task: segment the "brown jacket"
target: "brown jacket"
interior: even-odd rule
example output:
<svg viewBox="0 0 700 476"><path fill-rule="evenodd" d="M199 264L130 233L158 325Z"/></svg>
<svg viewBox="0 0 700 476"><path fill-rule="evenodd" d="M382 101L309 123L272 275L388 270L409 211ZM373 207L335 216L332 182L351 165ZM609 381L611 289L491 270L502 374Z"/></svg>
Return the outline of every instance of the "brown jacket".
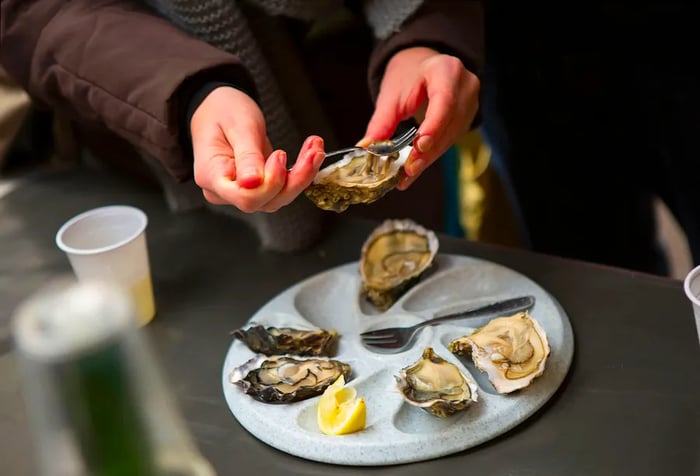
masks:
<svg viewBox="0 0 700 476"><path fill-rule="evenodd" d="M136 0L0 0L0 61L12 77L25 88L36 101L58 110L77 121L101 125L139 149L161 161L178 181L190 178L192 172L187 141L183 141L183 112L193 94L206 83L216 80L251 87L251 79L236 57L193 38L150 12ZM376 44L369 42L365 58L356 63L364 66L363 81L369 80L371 96L352 104L367 105L353 132L355 141L362 134L371 110L371 98L376 96L385 64L396 51L409 46L429 46L460 57L468 68L478 73L481 63L482 37L482 11L480 2L463 0L425 0L424 4L414 16L405 22L400 32ZM349 56L341 59L326 47L325 53L316 48L308 64L314 69L327 71L329 57L341 68ZM342 96L329 93L326 104L340 104ZM327 75L323 84L319 78L319 89L327 89ZM329 115L343 118L343 114Z"/></svg>

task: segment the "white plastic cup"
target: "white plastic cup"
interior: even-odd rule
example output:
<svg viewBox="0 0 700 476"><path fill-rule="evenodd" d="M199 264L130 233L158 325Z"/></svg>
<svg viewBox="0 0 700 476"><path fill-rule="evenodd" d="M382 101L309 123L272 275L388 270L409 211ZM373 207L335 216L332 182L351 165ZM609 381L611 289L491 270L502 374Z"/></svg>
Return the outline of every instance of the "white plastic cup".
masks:
<svg viewBox="0 0 700 476"><path fill-rule="evenodd" d="M697 266L688 273L684 281L684 289L687 296L692 304L699 341L700 339L700 266Z"/></svg>
<svg viewBox="0 0 700 476"><path fill-rule="evenodd" d="M147 215L136 207L119 205L96 208L82 213L68 220L57 232L56 243L59 248L66 253L75 274L79 281L102 281L118 285L130 295L140 325L144 325L151 321L155 314L155 306L146 240Z"/></svg>

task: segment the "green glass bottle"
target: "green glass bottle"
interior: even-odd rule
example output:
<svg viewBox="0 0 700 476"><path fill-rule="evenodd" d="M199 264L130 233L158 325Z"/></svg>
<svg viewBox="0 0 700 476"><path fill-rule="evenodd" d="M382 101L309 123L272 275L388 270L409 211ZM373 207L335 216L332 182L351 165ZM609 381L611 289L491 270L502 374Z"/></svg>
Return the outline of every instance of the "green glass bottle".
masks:
<svg viewBox="0 0 700 476"><path fill-rule="evenodd" d="M132 304L121 291L100 283L73 283L42 291L18 308L13 320L13 332L23 374L24 392L33 426L40 473L49 476L210 476L216 474L197 449L176 407L141 329L137 325Z"/></svg>

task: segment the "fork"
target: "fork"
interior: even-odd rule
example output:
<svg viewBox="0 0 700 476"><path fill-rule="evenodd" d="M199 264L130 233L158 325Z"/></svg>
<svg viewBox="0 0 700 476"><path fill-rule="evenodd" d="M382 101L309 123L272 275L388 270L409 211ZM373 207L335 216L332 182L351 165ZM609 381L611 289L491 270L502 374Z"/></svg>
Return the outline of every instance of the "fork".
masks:
<svg viewBox="0 0 700 476"><path fill-rule="evenodd" d="M409 327L396 327L380 329L365 332L360 334L362 342L365 346L388 353L397 353L408 347L419 330L427 326L438 325L450 321L492 315L507 315L531 309L535 303L535 296L528 295L496 302L461 312L440 316Z"/></svg>
<svg viewBox="0 0 700 476"><path fill-rule="evenodd" d="M374 156L379 157L389 155L402 149L413 141L417 136L418 132L418 128L413 126L405 132L395 138L385 141L370 144L366 147L355 146L326 153L324 161L330 157L347 154L353 152L368 152Z"/></svg>

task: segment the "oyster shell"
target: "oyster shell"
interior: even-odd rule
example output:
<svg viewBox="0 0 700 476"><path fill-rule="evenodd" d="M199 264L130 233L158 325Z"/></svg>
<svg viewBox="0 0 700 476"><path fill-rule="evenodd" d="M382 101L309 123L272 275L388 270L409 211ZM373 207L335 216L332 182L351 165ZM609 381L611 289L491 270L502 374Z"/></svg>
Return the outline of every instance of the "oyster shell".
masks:
<svg viewBox="0 0 700 476"><path fill-rule="evenodd" d="M546 360L550 352L547 336L541 324L525 311L512 316L495 318L482 327L476 330L471 335L452 340L447 347L453 353L471 357L476 367L487 374L490 381L498 393L509 393L528 386L533 380L544 372Z"/></svg>
<svg viewBox="0 0 700 476"><path fill-rule="evenodd" d="M351 366L337 360L316 358L304 359L282 356L274 356L270 357L257 355L231 372L229 378L232 383L239 386L245 392L257 400L266 403L289 403L299 401L319 395L342 375L347 380L351 372Z"/></svg>
<svg viewBox="0 0 700 476"><path fill-rule="evenodd" d="M329 356L334 353L337 342L338 335L337 331L320 329L314 330L308 330L288 328L265 327L261 325L254 325L246 329L238 329L232 332L233 337L243 342L254 352L269 355L282 355L286 354L302 356Z"/></svg>
<svg viewBox="0 0 700 476"><path fill-rule="evenodd" d="M311 184L305 190L305 195L321 209L338 212L343 212L351 205L362 203L366 204L374 202L383 196L397 185L403 173L403 166L411 149L407 147L400 152L379 158L373 154L365 153L350 153L338 161L325 167L319 171Z"/></svg>
<svg viewBox="0 0 700 476"><path fill-rule="evenodd" d="M361 293L380 310L386 310L404 293L417 282L425 271L432 265L438 250L439 242L435 234L410 220L387 220L371 233L363 245L360 260L360 271L362 282Z"/></svg>
<svg viewBox="0 0 700 476"><path fill-rule="evenodd" d="M439 417L446 417L464 409L472 403L478 400L476 383L462 373L456 365L445 360L436 354L431 347L427 347L418 361L412 365L400 370L399 375L395 377L397 382L397 388L407 402Z"/></svg>

